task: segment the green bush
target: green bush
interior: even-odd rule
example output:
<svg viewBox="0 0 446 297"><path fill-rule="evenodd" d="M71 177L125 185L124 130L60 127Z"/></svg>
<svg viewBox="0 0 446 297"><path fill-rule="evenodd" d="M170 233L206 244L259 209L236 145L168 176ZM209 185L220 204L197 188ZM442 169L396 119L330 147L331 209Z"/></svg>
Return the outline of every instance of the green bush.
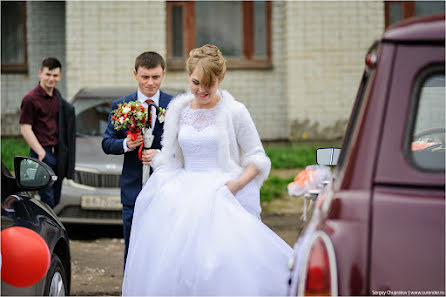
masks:
<svg viewBox="0 0 446 297"><path fill-rule="evenodd" d="M270 201L274 200L275 199L281 198L287 195L287 185L291 182L292 182L294 178L292 178L284 179L274 175L270 175L263 185L260 192L261 202Z"/></svg>
<svg viewBox="0 0 446 297"><path fill-rule="evenodd" d="M29 147L22 137L1 137L1 159L2 161L10 171L14 171L14 165L13 161L15 156L29 156Z"/></svg>

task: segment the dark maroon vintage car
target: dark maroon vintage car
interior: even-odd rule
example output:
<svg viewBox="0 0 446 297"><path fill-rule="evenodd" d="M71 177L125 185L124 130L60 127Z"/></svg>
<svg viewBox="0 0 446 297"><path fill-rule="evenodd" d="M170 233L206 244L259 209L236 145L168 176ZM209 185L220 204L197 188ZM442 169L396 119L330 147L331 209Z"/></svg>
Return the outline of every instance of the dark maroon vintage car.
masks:
<svg viewBox="0 0 446 297"><path fill-rule="evenodd" d="M309 199L313 196L311 217L295 246L295 258L290 263L291 274L289 295L445 295L445 18L441 15L407 21L396 25L387 30L381 39L372 46L366 58L366 66L341 149L321 149L317 151L318 164L335 165L339 153L332 180L322 188L319 195L307 195Z"/></svg>

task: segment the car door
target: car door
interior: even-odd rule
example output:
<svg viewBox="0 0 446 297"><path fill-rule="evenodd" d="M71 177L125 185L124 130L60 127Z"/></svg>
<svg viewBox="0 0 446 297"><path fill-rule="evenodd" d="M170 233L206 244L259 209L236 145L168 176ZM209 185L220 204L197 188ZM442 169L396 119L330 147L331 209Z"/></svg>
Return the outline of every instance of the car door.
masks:
<svg viewBox="0 0 446 297"><path fill-rule="evenodd" d="M370 295L376 295L381 292L398 295L425 294L444 294L445 282L445 188L444 129L445 123L444 40L443 43L419 44L415 43L397 44L394 68L391 79L386 111L373 188L370 255ZM437 131L437 136L430 135L422 141L417 140L418 135Z"/></svg>

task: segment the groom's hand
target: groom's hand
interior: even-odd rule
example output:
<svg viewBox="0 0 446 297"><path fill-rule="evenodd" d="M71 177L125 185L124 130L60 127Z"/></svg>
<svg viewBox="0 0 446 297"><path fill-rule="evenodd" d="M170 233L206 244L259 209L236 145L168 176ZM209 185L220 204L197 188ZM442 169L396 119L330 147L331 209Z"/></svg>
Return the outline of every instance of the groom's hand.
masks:
<svg viewBox="0 0 446 297"><path fill-rule="evenodd" d="M142 163L145 165L151 165L152 160L154 156L158 153L158 150L152 149L145 151L143 149L141 159L142 157Z"/></svg>
<svg viewBox="0 0 446 297"><path fill-rule="evenodd" d="M135 150L133 149L140 147L143 142L143 136L140 134L139 133L135 141L132 141L131 138L131 134L127 135L126 143L128 148L131 150Z"/></svg>

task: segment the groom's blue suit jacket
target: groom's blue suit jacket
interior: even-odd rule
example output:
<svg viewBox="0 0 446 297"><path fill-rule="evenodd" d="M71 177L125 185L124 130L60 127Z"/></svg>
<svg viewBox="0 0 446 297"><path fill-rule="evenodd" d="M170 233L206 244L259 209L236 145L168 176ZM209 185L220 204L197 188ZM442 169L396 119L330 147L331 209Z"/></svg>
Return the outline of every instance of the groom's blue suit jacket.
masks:
<svg viewBox="0 0 446 297"><path fill-rule="evenodd" d="M133 207L137 196L142 188L142 163L138 157L138 149L124 153L123 144L124 139L127 137L126 132L128 130L115 130L113 125L110 120L113 113L110 113L108 121L108 125L103 137L102 145L103 151L107 154L113 154L117 155L124 154L124 160L121 179L121 204L128 206ZM154 140L151 149L161 149L161 137L163 132L164 124L156 120L156 122L153 130ZM137 101L137 92L116 100L112 104L112 111L118 108L118 104L120 103L132 101ZM159 106L166 109L172 97L172 96L160 91Z"/></svg>

